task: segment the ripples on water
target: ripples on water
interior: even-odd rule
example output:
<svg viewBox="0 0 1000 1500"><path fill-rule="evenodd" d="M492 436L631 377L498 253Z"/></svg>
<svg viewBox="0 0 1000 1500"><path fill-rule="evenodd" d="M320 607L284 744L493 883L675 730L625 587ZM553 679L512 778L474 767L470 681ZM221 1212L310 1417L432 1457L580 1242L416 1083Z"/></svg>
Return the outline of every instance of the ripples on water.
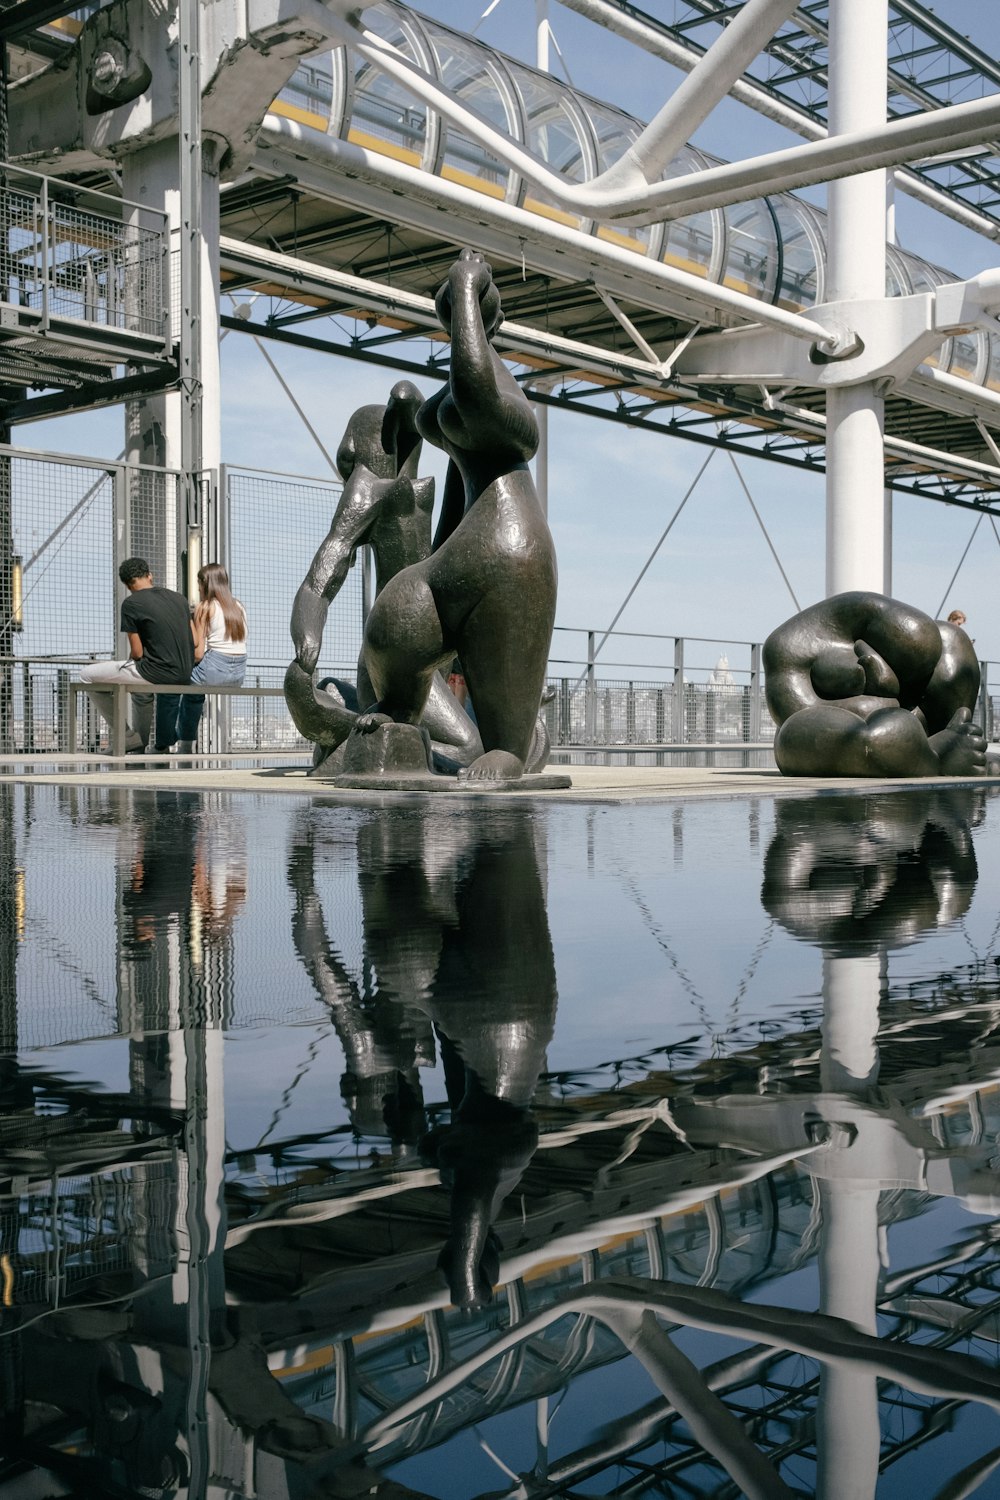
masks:
<svg viewBox="0 0 1000 1500"><path fill-rule="evenodd" d="M998 1373L1000 1166L1000 806L981 789L596 807L511 804L350 809L303 798L0 785L0 1496L154 1496L479 1496L1000 1495L1000 1379Z"/></svg>

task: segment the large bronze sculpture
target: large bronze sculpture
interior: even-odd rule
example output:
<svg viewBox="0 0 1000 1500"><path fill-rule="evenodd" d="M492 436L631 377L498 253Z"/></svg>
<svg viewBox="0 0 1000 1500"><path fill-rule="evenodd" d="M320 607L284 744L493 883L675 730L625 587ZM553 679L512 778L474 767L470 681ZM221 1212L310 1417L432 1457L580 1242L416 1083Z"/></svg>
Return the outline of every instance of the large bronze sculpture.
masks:
<svg viewBox="0 0 1000 1500"><path fill-rule="evenodd" d="M295 727L316 746L314 770L322 768L348 737L356 721L358 704L368 706L375 698L361 655L355 696L332 693L314 683L328 607L343 586L358 546L371 545L378 592L400 571L430 555L434 479L417 477L422 443L414 422L423 397L413 383L403 380L393 387L387 404L362 406L352 415L337 452L337 465L345 486L328 533L317 552L294 601L290 626L296 655L285 675L285 695ZM447 688L439 672L431 677L423 719L436 753L443 761L466 765L483 752L475 724Z"/></svg>
<svg viewBox="0 0 1000 1500"><path fill-rule="evenodd" d="M503 317L490 266L477 254L465 250L436 297L440 324L451 336L452 355L448 383L416 413L416 430L450 456L441 516L431 555L396 574L377 597L365 631L365 663L378 701L359 719L356 732L370 734L391 725L418 726L437 670L459 655L477 716L484 751L459 774L471 780L508 781L520 778L528 762L544 681L556 601L556 565L552 540L527 466L538 445L538 430L528 401L490 344Z"/></svg>
<svg viewBox="0 0 1000 1500"><path fill-rule="evenodd" d="M980 670L972 643L962 629L880 594L856 591L834 596L790 618L766 639L763 654L767 705L776 724L775 759L784 775L876 777L975 776L986 774L986 741L970 717L979 691Z"/></svg>

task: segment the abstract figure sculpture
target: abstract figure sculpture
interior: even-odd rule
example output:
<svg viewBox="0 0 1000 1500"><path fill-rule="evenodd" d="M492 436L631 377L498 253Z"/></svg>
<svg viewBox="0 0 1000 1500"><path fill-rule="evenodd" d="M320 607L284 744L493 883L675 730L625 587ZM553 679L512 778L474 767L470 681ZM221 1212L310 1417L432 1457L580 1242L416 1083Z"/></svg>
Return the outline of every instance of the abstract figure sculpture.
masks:
<svg viewBox="0 0 1000 1500"><path fill-rule="evenodd" d="M451 335L451 367L447 385L419 409L416 430L450 456L441 518L431 555L396 574L377 597L365 631L365 663L378 700L358 721L357 731L368 734L390 724L419 725L436 671L459 655L475 710L484 752L458 774L472 780L510 781L521 777L528 761L543 687L555 610L556 566L552 540L527 466L538 445L538 430L528 402L490 343L503 317L490 266L479 255L465 250L436 297L441 326Z"/></svg>
<svg viewBox="0 0 1000 1500"><path fill-rule="evenodd" d="M768 637L763 652L767 705L776 724L775 759L782 774L832 776L976 776L986 774L985 739L971 720L981 678L973 644L961 629L880 594L857 591L834 596L789 619Z"/></svg>
<svg viewBox="0 0 1000 1500"><path fill-rule="evenodd" d="M357 548L367 542L372 549L379 592L399 571L427 557L431 549L431 517L434 495L434 478L417 478L422 444L414 420L423 399L418 389L406 380L393 386L387 405L362 406L351 417L337 453L337 465L345 486L329 531L312 562L293 604L291 629L296 655L285 676L285 697L297 729L316 746L315 770L346 740L356 721L356 703L366 707L375 697L360 660L356 702L339 700L313 683L329 605L342 588ZM457 764L466 764L483 753L477 727L448 690L440 674L432 676L423 721L437 752Z"/></svg>

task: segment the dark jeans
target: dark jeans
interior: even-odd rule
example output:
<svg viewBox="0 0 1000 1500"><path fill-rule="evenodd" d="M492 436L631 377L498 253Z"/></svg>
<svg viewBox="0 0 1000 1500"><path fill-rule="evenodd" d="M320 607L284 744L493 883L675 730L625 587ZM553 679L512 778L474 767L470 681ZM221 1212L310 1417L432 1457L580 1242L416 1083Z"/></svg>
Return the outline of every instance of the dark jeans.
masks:
<svg viewBox="0 0 1000 1500"><path fill-rule="evenodd" d="M178 694L163 693L154 695L154 726L153 743L155 748L160 749L168 748L174 744L178 736L176 727L180 705L190 699Z"/></svg>
<svg viewBox="0 0 1000 1500"><path fill-rule="evenodd" d="M234 656L209 649L195 667L191 679L192 684L204 682L239 685L243 682L246 668L246 655ZM170 744L176 739L192 742L196 740L205 701L202 695L186 694L173 701L179 702L179 709L176 713L176 729L171 733ZM171 695L163 695L164 699L170 700Z"/></svg>

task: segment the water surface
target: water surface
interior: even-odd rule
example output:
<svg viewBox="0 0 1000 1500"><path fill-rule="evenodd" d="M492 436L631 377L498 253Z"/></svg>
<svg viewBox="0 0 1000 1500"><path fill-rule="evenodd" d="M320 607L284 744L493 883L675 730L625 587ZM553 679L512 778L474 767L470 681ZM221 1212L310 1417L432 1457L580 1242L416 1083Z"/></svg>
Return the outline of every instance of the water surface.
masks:
<svg viewBox="0 0 1000 1500"><path fill-rule="evenodd" d="M341 807L321 799L6 784L0 800L0 1496L435 1496L940 1496L1000 1494L1000 1376L997 1371L1000 1082L1000 807L984 788L637 804Z"/></svg>

